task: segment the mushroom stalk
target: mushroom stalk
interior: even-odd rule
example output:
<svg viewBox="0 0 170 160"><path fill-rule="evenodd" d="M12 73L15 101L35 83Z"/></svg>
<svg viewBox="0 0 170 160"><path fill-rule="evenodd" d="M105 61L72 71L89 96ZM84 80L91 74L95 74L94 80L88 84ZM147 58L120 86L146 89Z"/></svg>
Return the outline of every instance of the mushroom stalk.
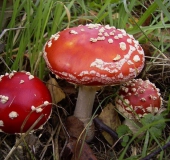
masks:
<svg viewBox="0 0 170 160"><path fill-rule="evenodd" d="M85 126L88 124L91 118L93 105L95 97L96 91L96 87L88 86L83 86L83 85L79 87L79 90L78 97L74 113L75 118L76 117L83 122Z"/></svg>

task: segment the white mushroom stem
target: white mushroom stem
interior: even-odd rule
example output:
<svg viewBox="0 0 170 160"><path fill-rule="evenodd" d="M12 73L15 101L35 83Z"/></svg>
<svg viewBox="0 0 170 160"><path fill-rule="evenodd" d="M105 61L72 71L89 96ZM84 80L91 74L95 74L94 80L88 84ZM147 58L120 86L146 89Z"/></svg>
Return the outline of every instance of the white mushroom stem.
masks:
<svg viewBox="0 0 170 160"><path fill-rule="evenodd" d="M91 121L90 121L92 117L92 111L95 97L96 91L96 87L88 86L83 86L83 85L79 87L79 90L78 97L74 113L75 118L76 117L83 122L85 127L87 127L88 133L86 134L92 138L94 134L94 132L92 128L93 128L91 123L90 125L89 122L93 122Z"/></svg>
<svg viewBox="0 0 170 160"><path fill-rule="evenodd" d="M78 97L75 110L74 112L74 116L78 118L83 122L86 123L86 122L88 123L91 118L92 114L92 110L94 102L96 91L96 87L86 86L80 86L79 89Z"/></svg>

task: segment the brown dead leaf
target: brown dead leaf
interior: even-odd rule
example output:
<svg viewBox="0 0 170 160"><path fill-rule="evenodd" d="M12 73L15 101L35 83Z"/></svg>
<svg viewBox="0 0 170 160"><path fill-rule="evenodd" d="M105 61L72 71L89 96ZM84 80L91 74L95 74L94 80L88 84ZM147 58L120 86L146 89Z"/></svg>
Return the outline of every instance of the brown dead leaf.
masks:
<svg viewBox="0 0 170 160"><path fill-rule="evenodd" d="M75 86L72 84L67 83L63 83L62 86L62 88L64 92L65 93L69 95L72 94L76 94L77 90Z"/></svg>
<svg viewBox="0 0 170 160"><path fill-rule="evenodd" d="M96 158L88 144L86 142L78 141L77 139L71 138L70 138L69 142L66 147L64 151L62 159L63 158L65 160L97 160L97 158Z"/></svg>
<svg viewBox="0 0 170 160"><path fill-rule="evenodd" d="M115 109L115 105L114 107L112 103L108 103L110 104L107 104L106 108L105 106L104 108L99 116L99 117L103 122L105 124L113 130L115 130L121 123L120 119L119 118L118 114ZM102 133L104 137L108 142L109 144L113 145L114 143L114 141L112 137L107 132L103 131Z"/></svg>
<svg viewBox="0 0 170 160"><path fill-rule="evenodd" d="M80 136L84 129L84 125L82 121L80 121L77 117L73 116L69 116L69 118L68 116L65 122L65 125L66 129L70 136L78 139L79 137L80 139ZM82 137L81 139L83 139Z"/></svg>
<svg viewBox="0 0 170 160"><path fill-rule="evenodd" d="M48 85L47 86L51 94L53 102L56 104L61 101L61 100L65 98L65 94L60 87L55 79L50 77L50 78L47 82Z"/></svg>
<svg viewBox="0 0 170 160"><path fill-rule="evenodd" d="M70 137L71 137L84 140L84 138L86 142L90 142L93 139L94 135L94 130L95 130L93 122L89 128L89 129L88 131L86 127L85 129L85 126L83 122L76 117L74 116L70 116L68 117L67 118L65 122L65 126L68 133Z"/></svg>

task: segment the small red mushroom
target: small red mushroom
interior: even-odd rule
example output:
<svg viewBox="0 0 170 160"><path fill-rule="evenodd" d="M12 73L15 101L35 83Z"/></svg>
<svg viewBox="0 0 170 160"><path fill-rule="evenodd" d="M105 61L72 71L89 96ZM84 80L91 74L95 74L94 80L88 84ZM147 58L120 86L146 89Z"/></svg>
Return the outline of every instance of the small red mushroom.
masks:
<svg viewBox="0 0 170 160"><path fill-rule="evenodd" d="M152 114L156 114L159 110L161 108L162 100L160 92L158 88L156 88L155 84L152 83L148 80L136 79L134 79L127 82L121 86L117 97L115 101L117 109L119 110L122 115L130 119L138 119L143 117L147 114L151 113Z"/></svg>
<svg viewBox="0 0 170 160"><path fill-rule="evenodd" d="M130 80L136 77L140 73L143 68L144 64L144 53L142 48L132 35L127 34L125 30L121 29L117 29L113 26L96 24L87 24L85 25L81 25L77 27L68 28L51 36L51 37L46 43L43 50L44 54L43 55L48 67L57 77L65 79L69 82L79 85L79 92L77 102L74 113L74 116L80 119L86 126L89 122L91 118L93 105L96 92L96 86L116 85Z"/></svg>
<svg viewBox="0 0 170 160"><path fill-rule="evenodd" d="M0 131L12 134L17 133L23 133L27 131L42 114L43 114L43 116L33 129L37 129L41 126L48 120L51 113L52 108L51 103L52 103L51 96L47 88L43 82L39 79L35 77L28 72L17 72L13 71L12 73L6 73L5 75L1 75L0 78Z"/></svg>

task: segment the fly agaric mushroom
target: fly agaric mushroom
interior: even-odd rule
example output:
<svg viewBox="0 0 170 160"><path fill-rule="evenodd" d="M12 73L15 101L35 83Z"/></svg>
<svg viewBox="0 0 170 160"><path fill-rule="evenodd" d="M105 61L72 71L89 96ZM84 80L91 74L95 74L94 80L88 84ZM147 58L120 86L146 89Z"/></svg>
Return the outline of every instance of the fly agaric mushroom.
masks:
<svg viewBox="0 0 170 160"><path fill-rule="evenodd" d="M46 62L48 67L56 76L56 77L65 79L69 82L79 85L79 90L77 102L74 113L74 116L80 119L84 124L86 126L90 119L92 115L92 110L96 92L96 86L116 85L127 81L134 78L140 73L143 68L144 64L144 53L142 48L139 44L137 40L134 39L132 35L127 34L124 29L117 29L113 26L96 24L89 24L85 25L81 25L77 27L68 28L51 36L51 37L46 43L43 50L44 54L43 56Z"/></svg>
<svg viewBox="0 0 170 160"><path fill-rule="evenodd" d="M147 114L151 113L152 114L156 114L159 110L161 106L162 102L160 93L158 88L156 88L155 84L152 83L148 80L143 81L142 79L134 79L127 82L121 86L117 97L115 101L117 109L126 117L130 119L138 119L143 117Z"/></svg>
<svg viewBox="0 0 170 160"><path fill-rule="evenodd" d="M12 134L17 133L23 133L27 131L42 114L43 114L43 116L33 129L37 129L45 123L48 119L51 113L51 107L52 109L51 102L52 102L50 94L47 88L41 80L40 80L36 77L35 77L28 72L18 72L14 71L11 73L6 73L5 75L1 75L0 78L0 131Z"/></svg>

